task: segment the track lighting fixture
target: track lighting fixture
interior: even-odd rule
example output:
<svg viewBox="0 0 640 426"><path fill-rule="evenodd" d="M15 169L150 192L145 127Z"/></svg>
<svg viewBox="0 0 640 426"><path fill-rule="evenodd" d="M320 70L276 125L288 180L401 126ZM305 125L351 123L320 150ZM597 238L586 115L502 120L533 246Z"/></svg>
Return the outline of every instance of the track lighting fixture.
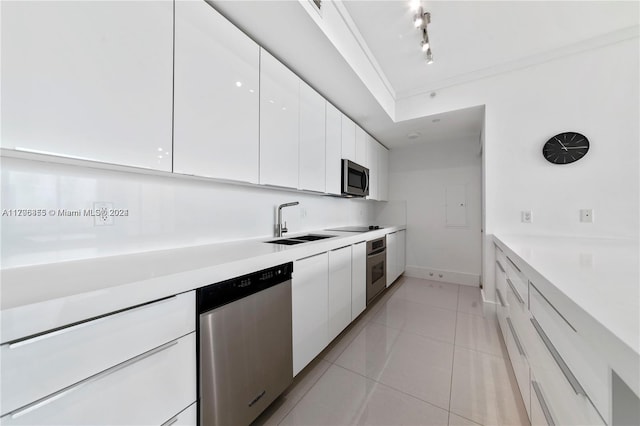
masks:
<svg viewBox="0 0 640 426"><path fill-rule="evenodd" d="M421 31L422 38L421 45L422 52L426 52L426 56L427 64L433 64L433 55L431 51L431 47L428 34L427 27L431 22L431 16L430 12L425 12L421 5L420 0L410 0L410 9L415 12L414 17L414 26Z"/></svg>

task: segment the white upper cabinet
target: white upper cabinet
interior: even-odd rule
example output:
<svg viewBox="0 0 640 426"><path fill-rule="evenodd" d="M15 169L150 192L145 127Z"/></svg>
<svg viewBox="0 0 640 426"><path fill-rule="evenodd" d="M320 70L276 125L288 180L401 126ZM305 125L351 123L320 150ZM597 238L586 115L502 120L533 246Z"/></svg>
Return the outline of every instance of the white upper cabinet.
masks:
<svg viewBox="0 0 640 426"><path fill-rule="evenodd" d="M343 114L342 117L342 159L348 159L355 162L356 160L356 141L355 143L356 126L353 121Z"/></svg>
<svg viewBox="0 0 640 426"><path fill-rule="evenodd" d="M325 192L326 184L326 172L325 168L326 154L325 134L326 130L325 113L327 101L307 84L300 80L300 134L299 183L299 189Z"/></svg>
<svg viewBox="0 0 640 426"><path fill-rule="evenodd" d="M294 73L263 49L261 49L260 92L260 183L271 185L294 188L298 188L299 154L299 102L300 80Z"/></svg>
<svg viewBox="0 0 640 426"><path fill-rule="evenodd" d="M342 144L341 140L342 134L342 113L330 103L326 101L326 162L325 166L326 172L326 192L332 194L341 195L341 172Z"/></svg>
<svg viewBox="0 0 640 426"><path fill-rule="evenodd" d="M173 1L133 2L68 2L62 6L57 2L14 1L1 3L2 47L2 147L166 171L171 171L171 151L173 56Z"/></svg>
<svg viewBox="0 0 640 426"><path fill-rule="evenodd" d="M361 128L356 125L355 134L355 162L358 164L368 168L369 167L367 155L367 141L369 138L368 134Z"/></svg>
<svg viewBox="0 0 640 426"><path fill-rule="evenodd" d="M378 200L384 201L388 201L389 197L389 151L382 145L378 144Z"/></svg>
<svg viewBox="0 0 640 426"><path fill-rule="evenodd" d="M177 1L175 5L175 70L174 121L174 172L202 176L258 183L259 159L259 73L260 47L204 1Z"/></svg>
<svg viewBox="0 0 640 426"><path fill-rule="evenodd" d="M379 175L378 164L378 150L379 143L366 133L366 147L367 159L366 164L369 169L370 174L369 177L369 194L368 199L377 200L379 199L378 190Z"/></svg>

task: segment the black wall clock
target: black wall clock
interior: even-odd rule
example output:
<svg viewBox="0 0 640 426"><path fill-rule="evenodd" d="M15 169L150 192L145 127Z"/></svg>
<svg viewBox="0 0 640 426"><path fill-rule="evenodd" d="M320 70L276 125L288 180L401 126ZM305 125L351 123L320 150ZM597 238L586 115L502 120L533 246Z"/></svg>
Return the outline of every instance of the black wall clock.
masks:
<svg viewBox="0 0 640 426"><path fill-rule="evenodd" d="M543 155L546 160L554 164L569 164L579 160L585 156L589 149L589 141L584 135L574 132L565 132L554 136L545 143L542 150Z"/></svg>

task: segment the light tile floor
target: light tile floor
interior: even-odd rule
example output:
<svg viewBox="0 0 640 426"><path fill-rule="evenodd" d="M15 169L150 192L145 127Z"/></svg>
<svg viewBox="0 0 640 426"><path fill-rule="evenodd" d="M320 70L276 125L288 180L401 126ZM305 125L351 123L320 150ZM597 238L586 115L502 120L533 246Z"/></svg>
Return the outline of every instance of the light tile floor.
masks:
<svg viewBox="0 0 640 426"><path fill-rule="evenodd" d="M253 425L436 425L463 426L486 425L529 425L527 417L494 314L486 311L478 288L405 277L401 278L375 301L373 305L332 342L329 347L295 378L294 382L256 421Z"/></svg>

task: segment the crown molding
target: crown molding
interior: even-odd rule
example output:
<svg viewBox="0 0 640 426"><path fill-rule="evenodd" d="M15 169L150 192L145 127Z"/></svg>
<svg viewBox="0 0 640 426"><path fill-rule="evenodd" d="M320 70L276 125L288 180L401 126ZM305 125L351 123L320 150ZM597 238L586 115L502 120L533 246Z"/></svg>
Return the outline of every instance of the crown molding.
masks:
<svg viewBox="0 0 640 426"><path fill-rule="evenodd" d="M406 91L398 92L395 98L396 102L409 98L451 87L511 72L580 53L631 39L640 37L640 25L628 27L595 37L583 40L579 42L554 49L538 54L525 57L517 60L511 61L449 78L437 81L419 88Z"/></svg>

